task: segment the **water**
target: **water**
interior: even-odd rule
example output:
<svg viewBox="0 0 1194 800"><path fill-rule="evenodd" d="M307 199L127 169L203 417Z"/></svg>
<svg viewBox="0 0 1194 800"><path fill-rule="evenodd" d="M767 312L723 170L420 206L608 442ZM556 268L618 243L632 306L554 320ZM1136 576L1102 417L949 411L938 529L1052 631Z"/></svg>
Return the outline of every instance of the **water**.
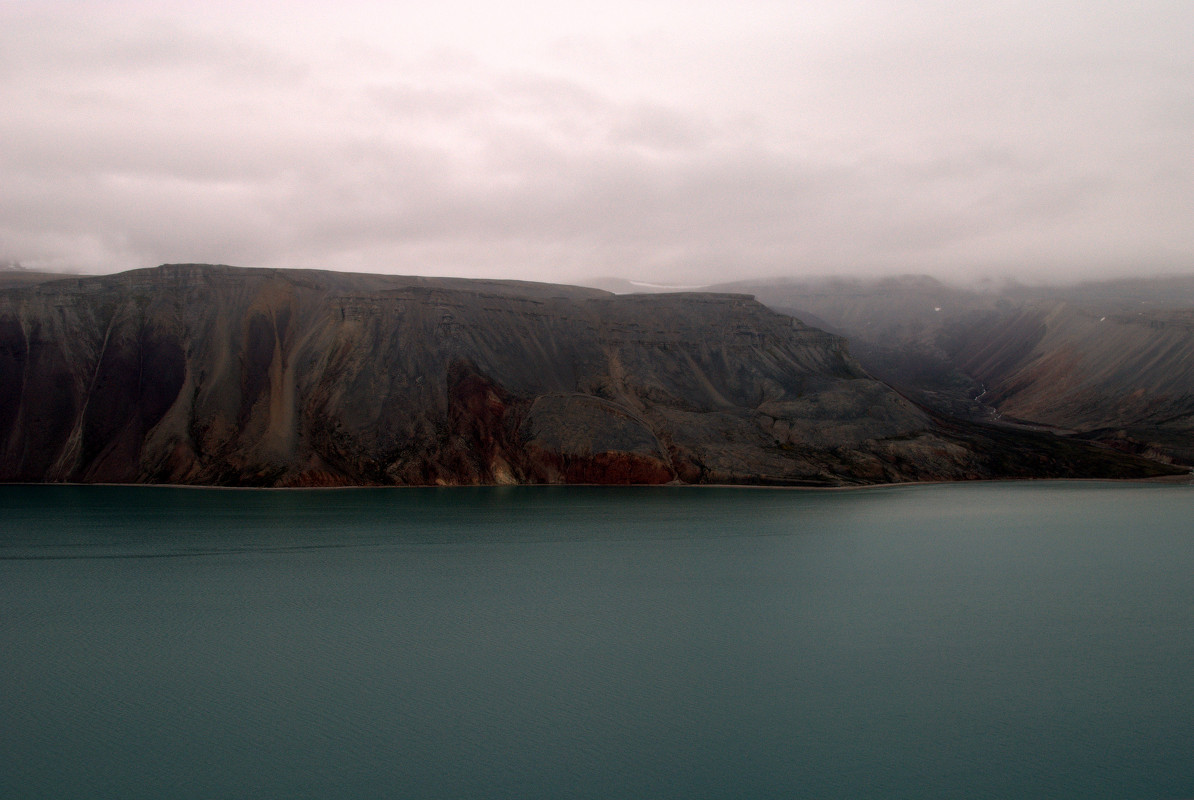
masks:
<svg viewBox="0 0 1194 800"><path fill-rule="evenodd" d="M1012 483L828 491L550 488L306 491L230 491L95 487L0 487L0 796L16 798L409 797L413 798L1194 797L1194 489L1182 486Z"/></svg>

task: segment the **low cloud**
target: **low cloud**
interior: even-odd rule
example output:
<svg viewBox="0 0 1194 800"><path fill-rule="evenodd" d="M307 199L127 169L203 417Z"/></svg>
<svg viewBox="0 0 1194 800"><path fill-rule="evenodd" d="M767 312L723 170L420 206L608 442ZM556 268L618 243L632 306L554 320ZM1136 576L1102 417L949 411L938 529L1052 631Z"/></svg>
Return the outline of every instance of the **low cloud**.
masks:
<svg viewBox="0 0 1194 800"><path fill-rule="evenodd" d="M347 16L326 32L296 23L267 29L221 5L202 21L160 4L123 3L121 15L100 4L50 4L0 11L0 99L7 111L0 115L0 255L33 266L108 271L178 260L572 281L608 275L690 283L737 277L824 272L924 271L946 276L1006 275L1076 277L1144 271L1193 270L1194 90L1190 90L1192 13L1184 3L1147 3L1139 11L1089 14L1077 3L1009 7L1004 18L941 7L861 3L819 6L804 21L779 9L714 30L716 11L704 8L697 27L663 30L650 20L627 32L546 29L526 32L518 56L455 39L439 19L424 20L440 37L414 48L415 34L394 42Z"/></svg>

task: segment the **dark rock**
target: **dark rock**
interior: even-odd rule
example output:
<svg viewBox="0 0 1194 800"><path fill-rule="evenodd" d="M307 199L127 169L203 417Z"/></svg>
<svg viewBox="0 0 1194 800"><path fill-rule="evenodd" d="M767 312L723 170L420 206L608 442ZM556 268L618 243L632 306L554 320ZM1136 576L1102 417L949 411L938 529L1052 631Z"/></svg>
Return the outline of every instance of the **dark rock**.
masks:
<svg viewBox="0 0 1194 800"><path fill-rule="evenodd" d="M1143 475L1166 469L1133 454L1088 443L1058 443L944 421L868 375L849 354L843 339L768 309L747 296L731 294L612 295L598 290L540 284L181 265L108 276L64 279L0 289L0 480L156 482L257 486L332 486L369 484L608 483L733 483L825 485L1001 476Z"/></svg>

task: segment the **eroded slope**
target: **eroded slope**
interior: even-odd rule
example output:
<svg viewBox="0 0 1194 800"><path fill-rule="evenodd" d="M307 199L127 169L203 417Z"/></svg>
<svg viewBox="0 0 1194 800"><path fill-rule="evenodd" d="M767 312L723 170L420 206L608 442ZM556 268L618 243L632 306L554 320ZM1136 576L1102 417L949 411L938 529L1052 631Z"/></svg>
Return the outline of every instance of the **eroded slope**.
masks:
<svg viewBox="0 0 1194 800"><path fill-rule="evenodd" d="M174 265L111 276L66 280L0 291L0 480L263 485L736 482L822 485L1003 475L1138 475L1153 469L1143 462L1094 450L1063 454L1050 442L945 426L858 367L842 339L769 310L749 297L726 294L618 296L595 290L537 284Z"/></svg>

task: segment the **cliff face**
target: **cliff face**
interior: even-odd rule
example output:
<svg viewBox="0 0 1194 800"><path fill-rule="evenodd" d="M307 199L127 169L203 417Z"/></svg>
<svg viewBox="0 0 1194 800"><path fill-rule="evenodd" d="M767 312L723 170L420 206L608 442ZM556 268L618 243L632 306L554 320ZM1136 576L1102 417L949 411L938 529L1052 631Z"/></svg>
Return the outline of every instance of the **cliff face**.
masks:
<svg viewBox="0 0 1194 800"><path fill-rule="evenodd" d="M532 482L659 483L671 481L836 484L916 479L978 477L991 474L990 462L962 432L941 429L926 413L862 371L845 350L843 340L772 311L744 296L703 294L616 296L595 290L537 284L173 265L112 276L63 280L0 290L0 481L160 482L225 485L458 484Z"/></svg>
<svg viewBox="0 0 1194 800"><path fill-rule="evenodd" d="M1022 309L1017 314L989 315L975 321L951 345L958 364L988 389L982 400L1006 418L1036 421L1123 448L1194 465L1194 308L1118 312L1077 307L1067 303L1045 303Z"/></svg>
<svg viewBox="0 0 1194 800"><path fill-rule="evenodd" d="M775 307L822 320L851 339L853 350L868 370L935 410L965 417L1042 426L1188 464L1194 464L1194 278L1166 278L1111 281L1067 287L1011 287L989 292L967 292L927 279L904 278L870 282L827 281L743 287Z"/></svg>
<svg viewBox="0 0 1194 800"><path fill-rule="evenodd" d="M956 352L962 367L993 388L990 399L1012 416L1046 421L1062 427L1089 429L1126 424L1162 424L1185 420L1188 428L1194 417L1194 309L1104 314L1063 304L1027 309L1010 318L989 318L985 325L975 325L972 335L960 342Z"/></svg>

